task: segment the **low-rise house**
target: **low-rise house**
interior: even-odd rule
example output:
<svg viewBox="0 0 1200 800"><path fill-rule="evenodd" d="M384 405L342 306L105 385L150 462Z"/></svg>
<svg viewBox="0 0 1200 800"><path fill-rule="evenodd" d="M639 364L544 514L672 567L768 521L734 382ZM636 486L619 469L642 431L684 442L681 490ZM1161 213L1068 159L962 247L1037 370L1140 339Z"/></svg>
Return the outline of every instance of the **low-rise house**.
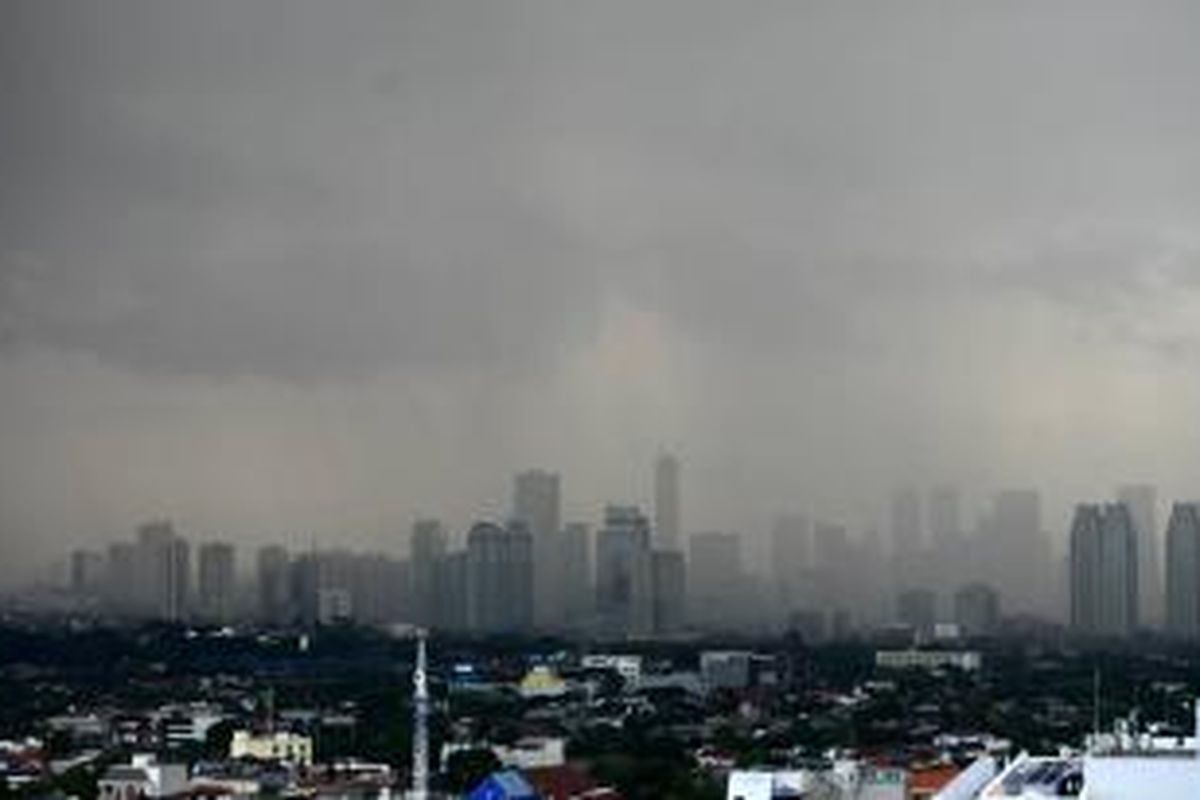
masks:
<svg viewBox="0 0 1200 800"><path fill-rule="evenodd" d="M234 732L230 742L229 758L236 759L248 758L263 761L273 761L300 767L310 767L313 761L313 742L310 736L284 731L257 733L243 729Z"/></svg>
<svg viewBox="0 0 1200 800"><path fill-rule="evenodd" d="M138 800L142 798L162 798L180 795L189 788L187 765L179 764L166 764L158 762L153 755L139 754L133 756L129 764L113 765L104 774L98 782L100 800Z"/></svg>

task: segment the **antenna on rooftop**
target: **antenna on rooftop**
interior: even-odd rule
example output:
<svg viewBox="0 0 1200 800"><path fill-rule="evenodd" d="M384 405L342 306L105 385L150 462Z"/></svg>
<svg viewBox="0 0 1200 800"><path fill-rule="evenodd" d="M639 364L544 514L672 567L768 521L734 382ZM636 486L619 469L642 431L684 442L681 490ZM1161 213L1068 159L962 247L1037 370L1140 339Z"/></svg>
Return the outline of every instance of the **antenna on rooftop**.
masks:
<svg viewBox="0 0 1200 800"><path fill-rule="evenodd" d="M428 744L428 719L429 703L427 673L426 631L422 628L417 630L417 649L415 669L413 674L414 694L414 725L412 757L412 776L409 796L410 800L428 800L428 767L429 763Z"/></svg>

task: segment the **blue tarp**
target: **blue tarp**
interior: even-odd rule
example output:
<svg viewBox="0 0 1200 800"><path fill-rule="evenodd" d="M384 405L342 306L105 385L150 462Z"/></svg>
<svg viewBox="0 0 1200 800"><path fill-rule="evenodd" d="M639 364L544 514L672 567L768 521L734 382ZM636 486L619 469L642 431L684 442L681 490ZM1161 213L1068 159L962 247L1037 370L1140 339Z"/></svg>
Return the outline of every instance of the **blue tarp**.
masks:
<svg viewBox="0 0 1200 800"><path fill-rule="evenodd" d="M467 796L468 800L538 800L538 795L531 785L527 782L518 771L508 770L493 773L478 784Z"/></svg>

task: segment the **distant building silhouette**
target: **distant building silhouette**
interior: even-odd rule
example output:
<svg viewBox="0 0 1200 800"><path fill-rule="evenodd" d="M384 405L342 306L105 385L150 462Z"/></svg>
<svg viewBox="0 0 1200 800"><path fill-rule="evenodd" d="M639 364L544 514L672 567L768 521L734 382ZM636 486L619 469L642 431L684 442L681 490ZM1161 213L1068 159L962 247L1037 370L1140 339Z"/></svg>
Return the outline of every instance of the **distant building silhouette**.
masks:
<svg viewBox="0 0 1200 800"><path fill-rule="evenodd" d="M1137 536L1128 507L1120 502L1106 505L1084 504L1077 506L1070 534L1071 627L1078 633L1099 636L1129 636L1135 631L1139 623L1138 604L1138 567Z"/></svg>
<svg viewBox="0 0 1200 800"><path fill-rule="evenodd" d="M532 537L533 555L533 585L534 621L540 628L552 628L562 625L564 608L563 551L560 526L561 508L560 477L555 473L539 470L530 470L518 474L514 481L512 519L523 524Z"/></svg>
<svg viewBox="0 0 1200 800"><path fill-rule="evenodd" d="M490 523L476 523L467 535L467 626L470 631L484 634L525 632L533 627L533 536L519 520L506 528Z"/></svg>
<svg viewBox="0 0 1200 800"><path fill-rule="evenodd" d="M139 615L162 621L177 622L184 620L189 606L191 589L191 567L189 542L176 534L170 521L156 521L139 526L137 533L135 576L138 600Z"/></svg>
<svg viewBox="0 0 1200 800"><path fill-rule="evenodd" d="M650 528L648 520L637 507L609 505L605 510L604 526L598 533L596 547L596 608L602 632L612 635L645 636L653 632L653 607L651 563Z"/></svg>
<svg viewBox="0 0 1200 800"><path fill-rule="evenodd" d="M197 601L199 616L207 622L228 623L234 621L236 613L236 593L235 550L233 544L222 542L210 542L200 546L198 550Z"/></svg>
<svg viewBox="0 0 1200 800"><path fill-rule="evenodd" d="M594 609L594 589L592 577L591 538L589 527L582 523L569 523L564 528L562 535L564 599L564 614L566 624L571 627L578 627L586 622Z"/></svg>
<svg viewBox="0 0 1200 800"><path fill-rule="evenodd" d="M808 518L802 515L794 514L776 517L772 527L770 548L775 600L780 618L785 622L791 618L791 614L811 604L811 588L812 578L809 574L811 563L812 538Z"/></svg>
<svg viewBox="0 0 1200 800"><path fill-rule="evenodd" d="M931 632L937 621L937 595L933 590L922 588L913 588L901 592L897 598L897 617L900 622L911 627L919 633L925 634Z"/></svg>
<svg viewBox="0 0 1200 800"><path fill-rule="evenodd" d="M721 532L699 532L689 537L688 588L689 618L701 626L716 627L731 627L737 625L742 609L745 578L742 563L741 538L737 533Z"/></svg>
<svg viewBox="0 0 1200 800"><path fill-rule="evenodd" d="M654 542L656 549L675 551L680 549L680 470L678 460L670 454L661 453L656 460L654 485L655 497L654 507L655 521Z"/></svg>
<svg viewBox="0 0 1200 800"><path fill-rule="evenodd" d="M291 588L291 577L290 556L285 547L278 545L263 546L257 551L255 569L256 574L257 616L260 622L268 625L279 626L292 622L296 615Z"/></svg>
<svg viewBox="0 0 1200 800"><path fill-rule="evenodd" d="M1200 502L1175 503L1172 510L1167 530L1166 586L1167 592L1167 626L1173 635L1191 640L1200 639Z"/></svg>
<svg viewBox="0 0 1200 800"><path fill-rule="evenodd" d="M439 564L446 554L447 538L441 522L435 519L423 519L415 522L411 530L409 568L411 573L410 586L412 603L411 622L424 627L437 627L442 622L438 617L439 599Z"/></svg>
<svg viewBox="0 0 1200 800"><path fill-rule="evenodd" d="M652 561L651 577L653 602L653 632L657 635L668 635L677 633L684 627L686 608L686 568L683 553L672 550L654 550L651 557Z"/></svg>
<svg viewBox="0 0 1200 800"><path fill-rule="evenodd" d="M1164 613L1163 601L1164 593L1161 569L1159 534L1157 524L1157 493L1154 485L1124 485L1116 492L1116 500L1127 507L1136 533L1138 562L1139 614L1142 623L1157 626L1161 623Z"/></svg>
<svg viewBox="0 0 1200 800"><path fill-rule="evenodd" d="M966 635L983 636L994 634L998 628L1000 619L1000 601L998 593L990 586L980 583L973 583L959 589L954 596L954 621Z"/></svg>

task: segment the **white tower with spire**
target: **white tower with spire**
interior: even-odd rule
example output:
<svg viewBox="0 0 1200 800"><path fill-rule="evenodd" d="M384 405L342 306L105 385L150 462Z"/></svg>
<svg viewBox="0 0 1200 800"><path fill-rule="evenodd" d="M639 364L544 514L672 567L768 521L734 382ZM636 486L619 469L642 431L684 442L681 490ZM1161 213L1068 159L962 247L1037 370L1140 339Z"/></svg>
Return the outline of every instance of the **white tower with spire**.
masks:
<svg viewBox="0 0 1200 800"><path fill-rule="evenodd" d="M413 675L414 693L414 721L412 755L412 771L411 786L408 796L411 800L429 800L429 767L428 719L429 701L427 675L426 630L420 629L417 634L417 650L415 670Z"/></svg>

